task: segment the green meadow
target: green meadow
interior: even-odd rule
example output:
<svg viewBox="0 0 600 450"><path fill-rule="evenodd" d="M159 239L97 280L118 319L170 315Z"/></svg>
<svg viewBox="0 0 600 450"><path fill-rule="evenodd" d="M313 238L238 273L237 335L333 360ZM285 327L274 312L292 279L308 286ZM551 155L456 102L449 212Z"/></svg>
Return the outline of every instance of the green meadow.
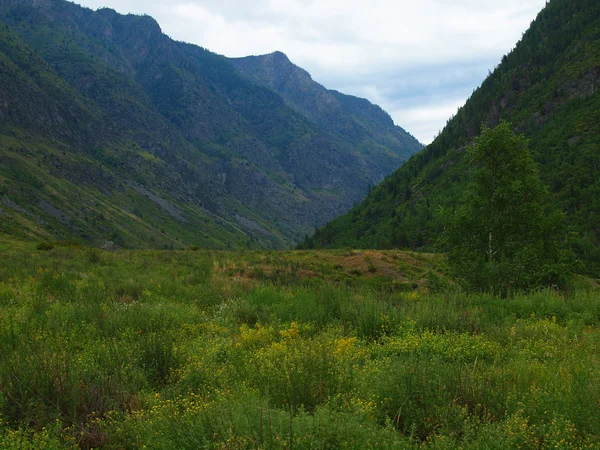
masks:
<svg viewBox="0 0 600 450"><path fill-rule="evenodd" d="M600 448L600 291L596 281L580 277L567 292L541 291L505 298L464 293L449 280L442 256L398 251L307 251L285 252L130 251L106 252L64 243L38 245L5 239L0 244L0 448L29 449L54 448L272 449L402 448L527 449Z"/></svg>

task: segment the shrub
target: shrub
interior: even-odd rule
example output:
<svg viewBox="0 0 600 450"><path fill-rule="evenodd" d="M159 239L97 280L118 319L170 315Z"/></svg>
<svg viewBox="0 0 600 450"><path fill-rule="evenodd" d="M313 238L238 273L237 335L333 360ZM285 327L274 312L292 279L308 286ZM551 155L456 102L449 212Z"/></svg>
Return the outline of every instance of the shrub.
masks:
<svg viewBox="0 0 600 450"><path fill-rule="evenodd" d="M36 249L42 251L48 251L53 249L55 245L50 242L45 241L37 244Z"/></svg>

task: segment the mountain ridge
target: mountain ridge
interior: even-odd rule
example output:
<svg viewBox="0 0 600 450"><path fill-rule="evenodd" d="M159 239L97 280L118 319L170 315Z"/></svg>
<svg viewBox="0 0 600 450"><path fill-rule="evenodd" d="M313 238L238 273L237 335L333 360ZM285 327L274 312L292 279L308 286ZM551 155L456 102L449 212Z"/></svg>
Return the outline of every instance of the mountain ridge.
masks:
<svg viewBox="0 0 600 450"><path fill-rule="evenodd" d="M394 149L368 137L356 142L328 130L291 106L278 93L249 79L227 58L191 44L174 41L162 33L159 24L149 16L121 15L108 8L93 11L62 0L1 0L0 21L6 29L0 49L8 67L0 93L4 135L0 141L0 150L8 163L0 170L6 199L52 225L31 224L17 209L4 216L4 232L25 234L37 238L66 238L96 243L111 239L126 247L150 247L196 245L223 248L227 246L281 248L299 241L304 234L350 207L366 193L367 189L422 146L407 133L397 135ZM107 219L100 225L92 222L87 202L99 204ZM73 219L64 224L38 204L42 201ZM40 182L32 186L21 173L35 173ZM27 158L16 157L19 148L34 148ZM74 203L83 184L90 190ZM46 193L41 184L60 192ZM14 96L19 91L32 92L26 96ZM23 64L14 66L13 58Z"/></svg>
<svg viewBox="0 0 600 450"><path fill-rule="evenodd" d="M408 157L411 151L401 145L402 139L411 136L395 124L389 114L367 100L330 90L314 81L309 73L291 62L284 53L277 51L269 54L232 59L234 66L250 79L258 84L273 90L281 95L286 104L302 114L326 133L338 139L343 136L350 137L361 145L368 145L368 141L373 141L379 146L389 150L366 156L384 158L391 153ZM376 173L375 177L382 177L382 173ZM381 166L392 162L391 159ZM366 115L370 119L365 121Z"/></svg>

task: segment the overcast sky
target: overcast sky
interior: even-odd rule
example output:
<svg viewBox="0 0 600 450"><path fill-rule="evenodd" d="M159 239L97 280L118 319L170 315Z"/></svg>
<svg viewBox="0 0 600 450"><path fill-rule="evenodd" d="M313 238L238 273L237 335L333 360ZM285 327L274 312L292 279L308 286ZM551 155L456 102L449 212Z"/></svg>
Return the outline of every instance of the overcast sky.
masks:
<svg viewBox="0 0 600 450"><path fill-rule="evenodd" d="M309 71L315 80L328 88L367 98L389 112L394 121L427 145L438 132L506 53L510 51L547 0L235 0L75 0L89 8L110 7L121 13L149 14L156 19L165 33L175 39L200 45L214 52L232 57L263 54L279 50L287 54L293 62Z"/></svg>

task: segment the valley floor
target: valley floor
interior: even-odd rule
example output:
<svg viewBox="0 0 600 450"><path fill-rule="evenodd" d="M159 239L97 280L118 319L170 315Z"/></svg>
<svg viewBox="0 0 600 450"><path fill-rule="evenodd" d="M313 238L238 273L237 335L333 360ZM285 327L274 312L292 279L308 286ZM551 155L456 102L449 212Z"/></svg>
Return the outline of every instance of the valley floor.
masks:
<svg viewBox="0 0 600 450"><path fill-rule="evenodd" d="M580 278L574 291L563 294L547 291L505 299L461 293L447 278L441 256L397 251L212 252L204 251L121 251L112 253L62 244L40 251L35 244L2 239L0 246L0 448L212 448L219 449L270 448L469 448L600 448L600 291L593 281Z"/></svg>

